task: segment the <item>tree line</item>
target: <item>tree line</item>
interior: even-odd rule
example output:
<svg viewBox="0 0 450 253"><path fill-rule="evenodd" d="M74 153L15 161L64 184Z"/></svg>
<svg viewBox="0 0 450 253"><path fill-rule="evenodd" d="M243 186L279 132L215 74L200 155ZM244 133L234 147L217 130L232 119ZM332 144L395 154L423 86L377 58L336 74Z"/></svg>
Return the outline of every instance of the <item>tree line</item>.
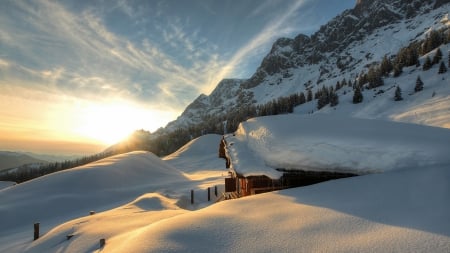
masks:
<svg viewBox="0 0 450 253"><path fill-rule="evenodd" d="M0 181L12 181L17 183L21 183L29 180L49 174L56 172L61 171L80 166L103 159L112 155L112 152L104 152L71 160L67 160L62 162L53 162L39 165L37 168L28 165L24 165L18 168L10 169L0 173Z"/></svg>

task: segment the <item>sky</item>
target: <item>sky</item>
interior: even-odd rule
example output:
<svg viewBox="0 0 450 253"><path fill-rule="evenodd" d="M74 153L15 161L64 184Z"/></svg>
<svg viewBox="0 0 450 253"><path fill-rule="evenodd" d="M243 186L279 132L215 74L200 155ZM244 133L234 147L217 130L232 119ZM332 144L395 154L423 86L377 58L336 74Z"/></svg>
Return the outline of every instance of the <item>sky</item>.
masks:
<svg viewBox="0 0 450 253"><path fill-rule="evenodd" d="M342 11L354 6L355 0L190 0L132 1L120 0L58 1L36 0L0 0L0 150L27 151L42 153L87 154L96 153L139 129L153 131L176 119L188 104L201 94L209 94L223 78L249 78L255 71L278 37L294 37L301 33L310 35Z"/></svg>

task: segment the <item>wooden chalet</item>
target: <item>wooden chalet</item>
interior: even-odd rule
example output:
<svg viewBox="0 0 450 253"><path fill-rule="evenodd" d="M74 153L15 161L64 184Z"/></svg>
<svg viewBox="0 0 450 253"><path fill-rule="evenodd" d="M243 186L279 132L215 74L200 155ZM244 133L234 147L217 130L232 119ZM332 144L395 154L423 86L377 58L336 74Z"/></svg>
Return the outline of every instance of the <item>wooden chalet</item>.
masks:
<svg viewBox="0 0 450 253"><path fill-rule="evenodd" d="M226 159L226 168L231 170L229 171L230 177L225 179L225 192L234 193L233 195L241 197L246 196L289 188L305 186L330 180L355 176L357 174L336 172L318 171L310 171L298 169L286 169L280 168L275 169L283 174L279 179L273 179L265 175L259 175L245 176L231 168L231 159L227 152L227 144L225 138L222 138L219 148L219 157Z"/></svg>

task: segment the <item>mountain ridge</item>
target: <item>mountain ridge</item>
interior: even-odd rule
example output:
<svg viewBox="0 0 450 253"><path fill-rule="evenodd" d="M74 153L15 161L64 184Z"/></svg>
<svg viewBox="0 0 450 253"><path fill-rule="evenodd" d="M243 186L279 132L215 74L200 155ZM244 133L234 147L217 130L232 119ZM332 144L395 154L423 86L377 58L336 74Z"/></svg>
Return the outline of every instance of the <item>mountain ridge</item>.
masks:
<svg viewBox="0 0 450 253"><path fill-rule="evenodd" d="M49 162L31 156L27 154L15 152L7 151L0 151L0 171L17 167L28 164L44 164Z"/></svg>
<svg viewBox="0 0 450 253"><path fill-rule="evenodd" d="M446 4L450 3L448 0L407 1L401 0L396 1L378 0L376 1L358 1L354 8L345 11L320 28L317 32L310 36L299 34L294 39L288 38L280 38L275 41L269 53L264 58L255 73L248 79L241 80L238 88L234 87L237 96L241 96L241 104L259 104L267 102L273 99L255 99L256 96L252 89L267 83L272 86L279 85L286 85L287 81L293 77L292 69L301 68L311 71L318 67L318 74L313 78L303 78L302 83L306 88L299 87L290 90L305 91L309 85L319 88L319 84L326 83L326 80L335 79L339 74L348 79L357 77L361 70L369 70L366 66L381 61L382 56L388 54L392 55L407 43L424 37L426 30L418 31L420 26L417 21L421 17ZM348 50L367 39L378 29L396 30L394 25L404 21L412 32L417 32L405 41L397 42L401 45L394 46L377 55L369 50L362 55L348 54ZM170 130L175 129L178 121L183 121L188 110L190 115L194 115L193 109L200 100L206 102L206 95L198 98L190 104L178 119L168 124ZM211 103L208 109L203 108L202 112L216 109L220 106L231 108L225 104L219 105ZM439 14L435 14L434 20L440 19L449 10L448 5L446 12L444 8ZM223 80L209 96L217 97L217 91ZM437 22L428 22L429 28ZM340 70L337 74L335 68ZM361 62L365 64L361 68ZM209 105L203 103L203 107ZM355 67L360 69L354 71ZM235 103L237 107L239 103Z"/></svg>

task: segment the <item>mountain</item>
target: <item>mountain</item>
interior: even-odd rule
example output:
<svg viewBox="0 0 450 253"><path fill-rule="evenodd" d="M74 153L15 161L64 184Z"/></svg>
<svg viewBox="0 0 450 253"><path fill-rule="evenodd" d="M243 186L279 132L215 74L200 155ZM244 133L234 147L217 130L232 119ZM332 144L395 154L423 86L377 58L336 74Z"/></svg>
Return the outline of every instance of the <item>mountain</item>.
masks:
<svg viewBox="0 0 450 253"><path fill-rule="evenodd" d="M217 117L226 115L250 105L263 105L281 97L311 90L315 93L324 86L330 87L343 80L358 81L362 73L367 73L373 65L380 64L385 55L393 61L401 49L409 45L427 39L432 31L440 30L444 36L448 36L450 23L443 18L450 12L449 0L416 0L412 1L400 0L395 1L383 0L370 1L366 0L358 0L354 8L345 11L320 28L317 32L310 36L301 34L293 38L280 38L274 43L270 52L265 57L256 72L248 79L244 80L228 79L221 81L209 96L202 94L193 102L189 105L178 119L168 124L164 132L169 132L177 129L195 125L208 120L212 117ZM422 73L417 70L410 70L415 73L404 71L400 79L393 79L386 81L388 87L407 80L406 76L411 75L415 78ZM308 112L315 111L315 101L313 105ZM386 79L393 76L392 72ZM358 110L357 105L353 109Z"/></svg>
<svg viewBox="0 0 450 253"><path fill-rule="evenodd" d="M47 163L47 161L35 158L26 154L14 152L4 151L0 151L0 171L6 169L19 167L23 165L30 164L38 164Z"/></svg>
<svg viewBox="0 0 450 253"><path fill-rule="evenodd" d="M150 151L160 156L171 154L194 138L207 134L224 134L236 131L239 123L253 117L296 112L302 114L326 113L360 118L389 120L450 128L450 87L449 83L450 71L440 71L440 65L449 66L450 36L450 23L448 16L450 9L450 0L416 0L412 1L400 0L393 1L383 0L368 1L358 0L354 8L345 11L331 20L310 36L300 34L294 38L281 38L275 41L270 51L264 58L255 73L248 79L223 79L209 95L202 94L191 103L177 119L153 133L138 131L131 139L115 145L107 150L118 153L141 149ZM425 84L420 93L414 90L418 78ZM439 53L443 54L434 64L428 63ZM354 97L355 92L360 92L359 96ZM399 97L394 99L396 90Z"/></svg>
<svg viewBox="0 0 450 253"><path fill-rule="evenodd" d="M242 83L246 81L241 79L224 79L216 87L209 96L202 94L193 101L176 120L171 122L166 126L166 130L172 131L178 128L196 124L204 119L209 115L222 114L228 108L243 106L249 99L247 94L241 86Z"/></svg>

